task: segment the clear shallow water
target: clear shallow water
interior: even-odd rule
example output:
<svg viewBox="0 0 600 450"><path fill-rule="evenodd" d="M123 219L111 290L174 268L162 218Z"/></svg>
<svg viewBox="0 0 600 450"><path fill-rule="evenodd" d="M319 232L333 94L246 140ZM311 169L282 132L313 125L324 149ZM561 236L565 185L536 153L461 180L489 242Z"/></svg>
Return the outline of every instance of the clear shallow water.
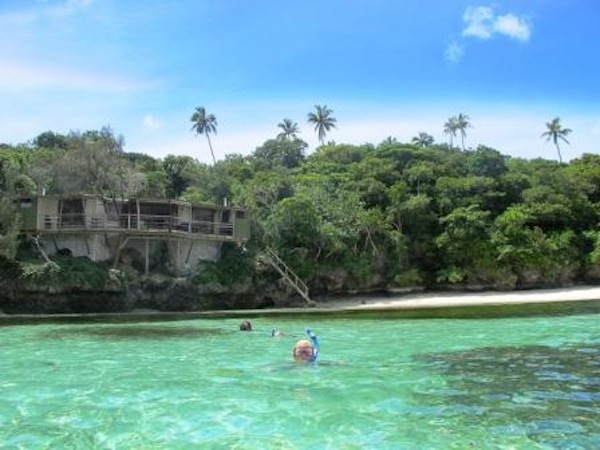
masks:
<svg viewBox="0 0 600 450"><path fill-rule="evenodd" d="M185 449L189 448L292 449L318 448L349 449L600 449L600 316L584 316L474 320L390 320L370 318L333 319L309 317L252 319L255 331L248 333L236 331L241 319L196 320L132 323L87 323L1 326L2 354L0 382L0 447L4 449L72 448L79 449ZM291 357L292 345L310 325L321 339L321 355L317 365L295 364ZM273 325L287 333L286 337L270 338Z"/></svg>

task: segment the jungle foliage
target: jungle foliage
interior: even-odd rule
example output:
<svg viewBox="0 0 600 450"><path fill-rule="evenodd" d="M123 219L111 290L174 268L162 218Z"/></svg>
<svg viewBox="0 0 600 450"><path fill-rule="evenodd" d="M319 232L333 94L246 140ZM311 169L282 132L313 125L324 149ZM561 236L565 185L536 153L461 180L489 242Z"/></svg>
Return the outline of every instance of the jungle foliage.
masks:
<svg viewBox="0 0 600 450"><path fill-rule="evenodd" d="M379 144L352 145L329 143L306 155L307 144L296 136L291 122L284 131L246 156L233 153L209 166L187 156L170 155L163 158L123 151L123 140L108 129L63 135L46 131L25 145L0 145L0 256L8 261L18 261L17 249L19 220L10 199L21 194L97 193L109 197L139 197L171 198L220 204L225 197L231 205L247 208L253 221L253 236L245 252L228 248L222 261L195 278L199 283L208 281L233 282L244 276L256 276L255 267L248 255L257 255L266 247L272 247L309 285L316 286L331 273L345 273L347 288L358 289L379 286L444 286L460 284L495 286L554 285L582 280L589 267L600 262L600 156L591 153L565 163L540 158L531 160L511 157L485 146L464 150L445 144L437 145L427 138L404 144L390 138ZM73 279L78 278L76 265L68 267Z"/></svg>

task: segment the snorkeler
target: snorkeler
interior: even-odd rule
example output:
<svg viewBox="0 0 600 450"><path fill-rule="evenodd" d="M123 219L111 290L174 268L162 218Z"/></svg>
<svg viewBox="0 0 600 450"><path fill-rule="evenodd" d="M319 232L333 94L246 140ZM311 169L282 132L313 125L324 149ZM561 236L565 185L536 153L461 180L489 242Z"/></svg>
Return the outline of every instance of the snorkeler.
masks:
<svg viewBox="0 0 600 450"><path fill-rule="evenodd" d="M246 320L241 323L239 328L241 332L242 331L252 331L252 325L250 321Z"/></svg>
<svg viewBox="0 0 600 450"><path fill-rule="evenodd" d="M310 340L301 340L296 343L293 350L293 356L295 361L302 362L315 362L317 359L319 351L319 343L317 337L310 328L306 328L306 332Z"/></svg>

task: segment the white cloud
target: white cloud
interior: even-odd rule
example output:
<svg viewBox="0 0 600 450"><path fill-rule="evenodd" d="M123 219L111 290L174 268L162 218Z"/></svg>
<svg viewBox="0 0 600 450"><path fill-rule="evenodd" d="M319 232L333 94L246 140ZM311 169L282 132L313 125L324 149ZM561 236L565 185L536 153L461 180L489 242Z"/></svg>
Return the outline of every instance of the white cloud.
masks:
<svg viewBox="0 0 600 450"><path fill-rule="evenodd" d="M491 38L497 34L506 36L523 42L528 41L531 35L531 25L525 18L517 16L513 14L496 15L492 7L484 6L479 6L475 7L468 7L463 16L463 20L466 24L461 35L469 37L474 37L486 40Z"/></svg>
<svg viewBox="0 0 600 450"><path fill-rule="evenodd" d="M463 19L466 23L466 27L463 31L463 36L472 36L484 39L489 39L492 35L494 15L491 7L478 6L480 7L468 7L463 15Z"/></svg>
<svg viewBox="0 0 600 450"><path fill-rule="evenodd" d="M108 73L86 72L68 67L42 65L5 60L0 67L0 89L20 90L46 88L75 90L84 89L121 92L126 91L135 91L156 86L156 83L140 80L128 79L122 76Z"/></svg>
<svg viewBox="0 0 600 450"><path fill-rule="evenodd" d="M444 55L446 61L453 64L459 63L464 54L464 50L462 46L456 42L451 42L446 48Z"/></svg>
<svg viewBox="0 0 600 450"><path fill-rule="evenodd" d="M522 41L528 41L531 34L531 26L526 21L511 14L508 14L503 16L498 16L494 24L494 30L501 34L503 34L515 39Z"/></svg>
<svg viewBox="0 0 600 450"><path fill-rule="evenodd" d="M157 130L161 127L161 123L153 116L151 115L148 115L144 116L142 121L143 123L144 129L151 131L153 131Z"/></svg>
<svg viewBox="0 0 600 450"><path fill-rule="evenodd" d="M39 6L29 7L25 6L18 10L8 13L0 14L0 24L5 27L10 26L20 27L24 26L33 25L49 18L53 20L68 18L73 15L89 9L93 4L95 0L67 0L59 2L38 1Z"/></svg>

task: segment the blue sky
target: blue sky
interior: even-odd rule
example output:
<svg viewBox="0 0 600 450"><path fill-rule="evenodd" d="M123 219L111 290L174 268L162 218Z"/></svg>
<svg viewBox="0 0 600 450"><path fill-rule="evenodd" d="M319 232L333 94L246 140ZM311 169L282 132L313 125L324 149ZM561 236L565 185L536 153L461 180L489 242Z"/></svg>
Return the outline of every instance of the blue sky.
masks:
<svg viewBox="0 0 600 450"><path fill-rule="evenodd" d="M213 142L218 160L231 153L247 154L278 133L277 123L286 117L298 122L302 138L310 144L309 153L318 144L315 132L306 122L307 113L318 103L332 108L339 126L327 136L338 143L378 143L390 136L406 142L423 130L444 143L443 124L449 117L463 112L472 119L466 143L471 148L483 143L511 156L557 158L553 145L540 138L545 123L557 116L573 131L562 151L565 160L600 151L600 4L595 0L524 0L486 2L454 0L172 0L3 0L0 4L0 96L0 142L15 144L27 141L48 130L62 133L100 128L107 125L125 138L126 151L147 153L158 158L169 154L190 155L204 162L212 161L205 139L192 134L190 118L196 106L203 106L217 117L218 130Z"/></svg>

